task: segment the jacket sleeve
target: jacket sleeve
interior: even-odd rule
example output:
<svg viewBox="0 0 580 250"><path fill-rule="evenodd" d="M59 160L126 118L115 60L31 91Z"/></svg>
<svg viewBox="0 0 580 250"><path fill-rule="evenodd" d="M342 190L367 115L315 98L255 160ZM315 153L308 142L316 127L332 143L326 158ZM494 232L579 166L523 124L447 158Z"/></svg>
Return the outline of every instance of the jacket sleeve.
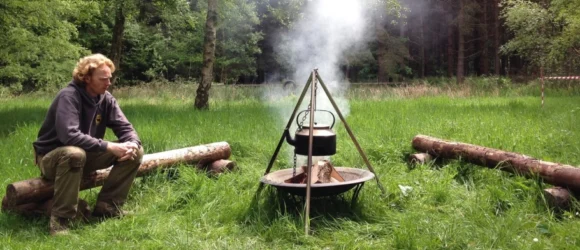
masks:
<svg viewBox="0 0 580 250"><path fill-rule="evenodd" d="M115 98L111 96L110 103L110 111L108 115L108 122L107 126L112 129L112 130L120 142L134 142L141 147L141 142L135 130L132 125L128 120L120 108Z"/></svg>
<svg viewBox="0 0 580 250"><path fill-rule="evenodd" d="M90 152L105 152L107 147L107 142L93 137L89 135L82 133L79 126L81 113L79 99L69 94L64 94L59 97L56 109L55 125L57 136L60 142L68 146L76 146Z"/></svg>

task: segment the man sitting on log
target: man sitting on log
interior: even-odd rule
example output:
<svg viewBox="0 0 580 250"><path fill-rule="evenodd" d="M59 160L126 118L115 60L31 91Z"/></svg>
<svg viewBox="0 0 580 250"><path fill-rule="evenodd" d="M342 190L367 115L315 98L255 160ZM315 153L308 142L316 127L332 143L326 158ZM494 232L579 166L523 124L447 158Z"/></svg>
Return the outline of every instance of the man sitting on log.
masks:
<svg viewBox="0 0 580 250"><path fill-rule="evenodd" d="M120 208L125 201L142 159L143 151L140 140L132 125L121 110L116 100L107 90L111 84L112 74L115 70L114 62L100 54L94 54L80 59L73 71L73 80L58 93L49 108L45 119L39 131L37 140L33 144L36 157L36 163L40 170L43 178L54 182L54 194L49 226L51 235L67 234L69 224L76 214L81 179L96 170L114 165L98 196L92 215L96 217L117 217L125 214ZM113 131L118 139L118 143L103 140L107 126Z"/></svg>

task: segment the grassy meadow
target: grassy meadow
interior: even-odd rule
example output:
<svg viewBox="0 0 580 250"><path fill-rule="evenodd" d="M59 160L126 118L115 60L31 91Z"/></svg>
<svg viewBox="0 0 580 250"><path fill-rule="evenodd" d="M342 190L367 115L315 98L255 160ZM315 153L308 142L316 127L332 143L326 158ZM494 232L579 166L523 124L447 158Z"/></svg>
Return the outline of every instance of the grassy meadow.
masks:
<svg viewBox="0 0 580 250"><path fill-rule="evenodd" d="M136 179L125 207L136 214L127 217L74 225L70 236L52 238L48 233L48 218L28 218L0 212L0 241L3 249L320 249L580 249L580 221L578 205L567 211L553 211L542 198L541 190L549 186L535 180L454 160L442 164L408 165L404 159L412 152L411 141L416 134L421 134L521 153L544 160L580 166L580 87L548 86L545 107L540 107L539 87L535 83L515 86L477 85L420 85L393 88L376 85L353 85L341 99L349 103L347 120L387 191L386 196L382 194L374 180L366 183L355 206L350 206L351 191L339 196L312 200L311 236L305 237L301 202L282 200L276 190L268 187L256 196L257 187L298 97L277 87L213 86L210 111L193 110L195 85L164 84L116 89L114 93L128 118L133 123L143 142L146 153L151 153L226 140L232 148L232 159L238 163L239 170L212 178L186 165L177 166L177 176L162 172ZM54 93L34 93L15 97L0 97L0 181L3 187L13 182L39 176L39 170L34 166L32 145ZM338 137L337 153L332 159L333 165L366 168L341 123L334 127ZM291 147L285 144L272 171L291 167ZM81 197L93 205L99 188L81 191ZM413 189L403 193L400 186L408 186ZM109 131L107 139L114 139Z"/></svg>

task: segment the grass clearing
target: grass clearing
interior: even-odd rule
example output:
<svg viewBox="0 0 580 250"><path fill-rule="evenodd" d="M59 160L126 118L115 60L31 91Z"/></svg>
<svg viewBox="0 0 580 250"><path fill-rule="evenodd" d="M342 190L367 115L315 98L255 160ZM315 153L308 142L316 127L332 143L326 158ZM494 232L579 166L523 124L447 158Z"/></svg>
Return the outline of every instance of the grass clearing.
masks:
<svg viewBox="0 0 580 250"><path fill-rule="evenodd" d="M256 205L252 203L261 176L265 169L298 97L273 86L259 87L213 86L210 111L197 111L192 108L195 89L193 85L158 85L160 86L121 88L115 93L124 111L136 128L148 153L226 140L232 147L232 159L238 163L240 171L210 178L185 165L178 166L179 178L170 178L163 172L137 179L131 191L126 208L135 211L135 216L75 226L70 237L49 238L47 218L26 218L4 213L0 213L0 240L7 249L103 248L176 249L273 249L303 248L354 249L431 249L435 248L532 249L580 249L580 237L575 230L580 224L577 205L570 211L556 212L549 209L541 197L541 190L547 186L539 182L499 171L452 160L442 166L422 165L412 168L405 163L405 155L414 152L410 142L415 135L422 134L521 153L549 161L580 165L580 93L578 89L548 89L545 107L541 109L537 85L500 88L453 86L415 86L395 88L355 85L345 94L350 110L347 120L387 191L384 198L374 181L368 182L362 190L356 207L350 208L350 191L342 196L312 200L312 237L305 237L301 206L295 201L281 199L278 193L268 187L262 191ZM2 185L38 176L39 172L33 164L32 144L53 94L32 94L0 99L0 148ZM342 125L338 124L335 130L338 139L337 153L331 160L337 166L365 167ZM291 167L291 147L285 144L273 170ZM81 197L93 205L98 192L97 188L81 192ZM399 185L413 187L404 195ZM0 189L3 197L6 189Z"/></svg>

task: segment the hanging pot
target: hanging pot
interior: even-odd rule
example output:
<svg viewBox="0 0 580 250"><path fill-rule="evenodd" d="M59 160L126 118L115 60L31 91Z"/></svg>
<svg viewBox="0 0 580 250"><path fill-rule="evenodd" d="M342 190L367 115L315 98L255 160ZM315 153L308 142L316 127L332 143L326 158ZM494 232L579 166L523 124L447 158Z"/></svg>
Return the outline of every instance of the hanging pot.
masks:
<svg viewBox="0 0 580 250"><path fill-rule="evenodd" d="M321 112L327 112L331 114L333 120L331 125L314 122L313 131L312 154L314 156L323 156L334 155L336 152L336 134L332 130L335 123L335 118L331 111L324 110L315 110L314 112L320 111ZM309 110L303 110L297 116L297 120L298 130L295 134L295 139L291 138L289 131L285 131L286 142L295 147L294 153L301 155L308 155L308 151L310 130L310 125L303 125L298 122L301 114Z"/></svg>

